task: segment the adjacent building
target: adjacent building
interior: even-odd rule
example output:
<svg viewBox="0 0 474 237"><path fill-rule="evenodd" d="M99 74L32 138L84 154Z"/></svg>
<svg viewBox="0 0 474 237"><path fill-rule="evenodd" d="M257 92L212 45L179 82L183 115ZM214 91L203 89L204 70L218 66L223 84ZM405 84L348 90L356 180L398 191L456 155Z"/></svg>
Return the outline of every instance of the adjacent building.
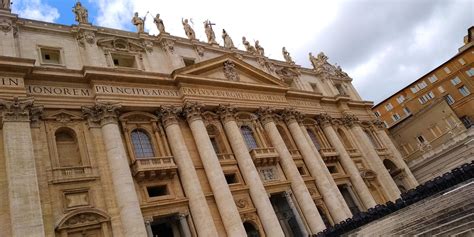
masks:
<svg viewBox="0 0 474 237"><path fill-rule="evenodd" d="M372 103L361 99L351 83L352 79L339 68L330 64L323 53L311 58L314 68L304 68L294 63L285 49L285 62L266 58L261 47L249 46L245 51L235 48L227 35L225 47L218 45L211 29L206 29L208 43L195 39L189 28L185 28L188 38L169 35L161 24L158 37L144 33L139 18L134 18L139 33L106 28L89 24L83 7L76 3L75 11L79 24L70 26L19 18L4 5L0 12L0 109L1 113L0 160L0 228L2 236L186 236L305 236L316 233L357 213L400 196L400 191L417 186L417 182L381 124L376 121L371 109Z"/></svg>
<svg viewBox="0 0 474 237"><path fill-rule="evenodd" d="M474 27L470 27L464 39L464 44L455 56L396 93L374 106L372 110L388 129L391 136L396 142L399 150L420 184L442 174L459 165L470 161L474 159L474 54Z"/></svg>

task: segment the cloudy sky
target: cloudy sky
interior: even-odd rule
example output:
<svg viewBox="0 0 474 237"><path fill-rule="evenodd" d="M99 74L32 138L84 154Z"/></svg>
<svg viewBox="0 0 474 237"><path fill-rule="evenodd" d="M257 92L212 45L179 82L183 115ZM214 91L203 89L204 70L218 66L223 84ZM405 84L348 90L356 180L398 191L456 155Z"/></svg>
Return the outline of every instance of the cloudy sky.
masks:
<svg viewBox="0 0 474 237"><path fill-rule="evenodd" d="M210 0L188 1L169 0L165 1L139 0L82 0L82 4L88 8L90 21L96 25L127 30L136 30L130 21L134 11L146 17L145 30L152 34L158 33L152 21L152 15L159 13L164 21L167 31L174 35L185 37L180 18L191 18L199 40L205 40L203 22L208 19L215 23L214 29L221 45L220 33L224 27L237 46L242 49L241 37L246 36L249 41L259 40L268 57L282 60L281 49L284 45L298 64L309 67L308 52L315 54L321 51L325 52L330 62L339 64L354 79L353 83L364 99L379 102L444 62L456 54L469 27L474 25L474 0L323 0L294 0L252 1L248 0L232 1L214 1ZM74 14L70 11L76 0L13 0L13 12L22 17L69 25L74 23Z"/></svg>

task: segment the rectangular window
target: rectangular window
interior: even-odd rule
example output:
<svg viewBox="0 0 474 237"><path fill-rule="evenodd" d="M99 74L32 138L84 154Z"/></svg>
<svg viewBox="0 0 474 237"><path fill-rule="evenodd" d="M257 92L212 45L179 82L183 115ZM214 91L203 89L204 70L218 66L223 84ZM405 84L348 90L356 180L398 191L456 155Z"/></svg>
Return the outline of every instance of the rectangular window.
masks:
<svg viewBox="0 0 474 237"><path fill-rule="evenodd" d="M40 48L41 56L41 63L46 64L58 64L58 65L62 64L61 58L61 54L59 49L44 48Z"/></svg>
<svg viewBox="0 0 474 237"><path fill-rule="evenodd" d="M387 122L385 121L383 121L385 128L388 128L389 127Z"/></svg>
<svg viewBox="0 0 474 237"><path fill-rule="evenodd" d="M452 79L451 80L452 85L456 85L460 83L461 83L461 81L459 77L456 77Z"/></svg>
<svg viewBox="0 0 474 237"><path fill-rule="evenodd" d="M232 184L239 183L235 173L230 173L232 174L225 174L225 178L227 182L227 184Z"/></svg>
<svg viewBox="0 0 474 237"><path fill-rule="evenodd" d="M418 98L418 99L420 103L421 104L425 104L428 100L424 97L426 96L422 96Z"/></svg>
<svg viewBox="0 0 474 237"><path fill-rule="evenodd" d="M165 196L169 194L168 190L166 185L158 185L160 186L155 186L147 187L148 196L150 197L154 197Z"/></svg>
<svg viewBox="0 0 474 237"><path fill-rule="evenodd" d="M392 115L392 117L393 121L398 121L400 118L400 116L396 113Z"/></svg>
<svg viewBox="0 0 474 237"><path fill-rule="evenodd" d="M417 86L413 87L412 87L409 89L413 92L411 93L417 93L419 90Z"/></svg>
<svg viewBox="0 0 474 237"><path fill-rule="evenodd" d="M450 71L449 67L445 66L447 67L443 67L445 68L443 69L447 74L451 73L451 69Z"/></svg>
<svg viewBox="0 0 474 237"><path fill-rule="evenodd" d="M306 175L305 169L302 167L297 167L298 171L299 171L300 175Z"/></svg>
<svg viewBox="0 0 474 237"><path fill-rule="evenodd" d="M460 93L464 96L468 96L470 93L470 92L467 87L463 85L464 86L459 87L458 89Z"/></svg>
<svg viewBox="0 0 474 237"><path fill-rule="evenodd" d="M411 114L411 111L406 107L404 107L403 110L407 116Z"/></svg>
<svg viewBox="0 0 474 237"><path fill-rule="evenodd" d="M453 97L449 94L448 94L444 96L445 101L450 105L452 105L455 101Z"/></svg>
<svg viewBox="0 0 474 237"><path fill-rule="evenodd" d="M417 139L420 143L424 143L426 141L424 137L421 135L417 137Z"/></svg>
<svg viewBox="0 0 474 237"><path fill-rule="evenodd" d="M406 98L402 95L401 95L397 97L397 101L399 104L403 103L403 102L405 99Z"/></svg>
<svg viewBox="0 0 474 237"><path fill-rule="evenodd" d="M470 69L466 71L466 74L471 77L474 76L474 68L470 68Z"/></svg>
<svg viewBox="0 0 474 237"><path fill-rule="evenodd" d="M393 109L393 107L391 103L389 103L385 105L386 110L389 111Z"/></svg>
<svg viewBox="0 0 474 237"><path fill-rule="evenodd" d="M375 111L374 113L376 117L380 117L381 115L379 111Z"/></svg>
<svg viewBox="0 0 474 237"><path fill-rule="evenodd" d="M330 173L338 173L336 166L327 166L328 169Z"/></svg>
<svg viewBox="0 0 474 237"><path fill-rule="evenodd" d="M461 65L465 65L466 63L463 58L459 58L458 61Z"/></svg>
<svg viewBox="0 0 474 237"><path fill-rule="evenodd" d="M436 82L438 79L436 75L431 75L433 76L428 77L429 81L432 83Z"/></svg>
<svg viewBox="0 0 474 237"><path fill-rule="evenodd" d="M135 57L132 55L131 55L112 54L111 54L113 61L115 67L122 67L131 68L135 68L137 67Z"/></svg>
<svg viewBox="0 0 474 237"><path fill-rule="evenodd" d="M435 98L435 96L433 92L431 91L428 93L427 94L430 100L431 99Z"/></svg>
<svg viewBox="0 0 474 237"><path fill-rule="evenodd" d="M427 83L424 81L421 82L416 85L418 86L420 90L425 88L426 86L427 88Z"/></svg>
<svg viewBox="0 0 474 237"><path fill-rule="evenodd" d="M440 87L439 85L438 90L440 93L444 93L445 91L445 90L441 85Z"/></svg>
<svg viewBox="0 0 474 237"><path fill-rule="evenodd" d="M466 128L470 128L474 123L474 121L468 116L462 116L460 119Z"/></svg>

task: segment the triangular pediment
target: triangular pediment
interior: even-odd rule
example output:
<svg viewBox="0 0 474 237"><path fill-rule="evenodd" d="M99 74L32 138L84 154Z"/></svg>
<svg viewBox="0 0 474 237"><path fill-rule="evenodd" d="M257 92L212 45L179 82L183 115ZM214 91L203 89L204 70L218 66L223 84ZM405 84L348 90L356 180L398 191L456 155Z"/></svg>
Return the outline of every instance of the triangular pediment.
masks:
<svg viewBox="0 0 474 237"><path fill-rule="evenodd" d="M259 85L279 87L288 87L288 85L278 78L237 58L230 54L227 54L222 56L201 62L182 68L176 70L172 73L174 78L184 77L191 78L198 78L222 81L234 82L238 84Z"/></svg>
<svg viewBox="0 0 474 237"><path fill-rule="evenodd" d="M82 116L80 112L75 112L69 111L62 109L58 110L45 112L44 118L42 119L49 120L54 120L62 122L67 122L73 120L81 120L82 118Z"/></svg>

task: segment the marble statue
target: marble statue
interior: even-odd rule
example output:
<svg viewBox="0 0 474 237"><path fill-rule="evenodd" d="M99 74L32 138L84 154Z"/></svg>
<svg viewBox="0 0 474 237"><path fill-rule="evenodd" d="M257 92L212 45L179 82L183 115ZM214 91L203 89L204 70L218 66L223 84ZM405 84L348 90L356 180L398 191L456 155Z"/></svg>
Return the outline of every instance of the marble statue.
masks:
<svg viewBox="0 0 474 237"><path fill-rule="evenodd" d="M162 33L166 33L164 24L162 19L160 19L160 14L156 14L155 19L154 17L154 22L156 26L160 33L160 34Z"/></svg>
<svg viewBox="0 0 474 237"><path fill-rule="evenodd" d="M260 45L258 40L256 41L255 42L255 48L258 55L264 56L264 48Z"/></svg>
<svg viewBox="0 0 474 237"><path fill-rule="evenodd" d="M75 16L75 20L79 23L83 23L88 24L88 10L82 6L83 5L79 2L76 2L75 6L74 6L72 11L74 12Z"/></svg>
<svg viewBox="0 0 474 237"><path fill-rule="evenodd" d="M311 52L309 54L309 59L314 69L316 69L318 65L318 59L317 59L313 56Z"/></svg>
<svg viewBox="0 0 474 237"><path fill-rule="evenodd" d="M208 20L202 23L204 23L205 33L207 37L208 43L211 44L217 44L216 40L215 39L215 34L212 28L213 23L212 23Z"/></svg>
<svg viewBox="0 0 474 237"><path fill-rule="evenodd" d="M242 36L242 43L243 43L245 47L247 52L251 53L255 53L256 51L255 47L254 47L251 45L250 44L246 39L245 35L243 38Z"/></svg>
<svg viewBox="0 0 474 237"><path fill-rule="evenodd" d="M9 0L1 0L0 8L5 9L10 9L11 5L11 1Z"/></svg>
<svg viewBox="0 0 474 237"><path fill-rule="evenodd" d="M138 12L135 12L135 14L133 18L132 19L132 23L136 26L138 34L139 33L144 33L144 19L143 19L138 16Z"/></svg>
<svg viewBox="0 0 474 237"><path fill-rule="evenodd" d="M225 30L226 29L223 29L222 36L224 43L224 47L227 48L233 48L235 47L231 38L227 33Z"/></svg>
<svg viewBox="0 0 474 237"><path fill-rule="evenodd" d="M188 20L189 19L185 19L183 20L182 18L182 22L185 33L187 37L191 40L195 40L196 38L195 33L191 26L189 25Z"/></svg>
<svg viewBox="0 0 474 237"><path fill-rule="evenodd" d="M294 64L295 63L292 59L288 51L287 51L285 47L282 48L282 53L285 60L287 62L291 64Z"/></svg>

